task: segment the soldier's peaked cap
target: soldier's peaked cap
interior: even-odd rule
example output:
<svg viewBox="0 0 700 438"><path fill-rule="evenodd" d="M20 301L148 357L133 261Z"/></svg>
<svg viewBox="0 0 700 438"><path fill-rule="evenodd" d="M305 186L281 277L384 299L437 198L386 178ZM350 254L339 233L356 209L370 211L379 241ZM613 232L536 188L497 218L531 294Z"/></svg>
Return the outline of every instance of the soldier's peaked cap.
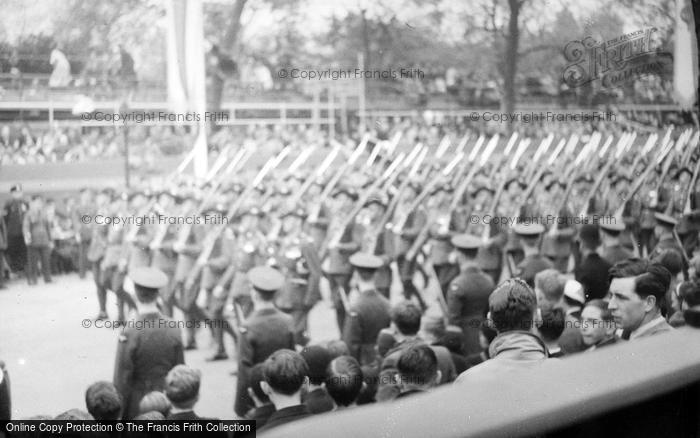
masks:
<svg viewBox="0 0 700 438"><path fill-rule="evenodd" d="M659 225L665 226L668 227L675 227L678 223L678 221L674 218L666 214L655 212L655 217Z"/></svg>
<svg viewBox="0 0 700 438"><path fill-rule="evenodd" d="M159 289L165 286L168 282L168 278L166 274L159 269L152 267L139 267L132 270L129 275L135 285L138 285L146 288Z"/></svg>
<svg viewBox="0 0 700 438"><path fill-rule="evenodd" d="M460 234L452 237L451 242L453 246L459 249L469 250L470 249L477 249L481 247L482 243L480 238L476 236L468 234Z"/></svg>
<svg viewBox="0 0 700 438"><path fill-rule="evenodd" d="M255 289L265 292L274 292L282 288L285 280L283 275L276 269L266 266L258 266L251 269L248 273L249 280Z"/></svg>
<svg viewBox="0 0 700 438"><path fill-rule="evenodd" d="M361 253L359 252L354 254L350 257L349 261L351 265L357 268L366 269L376 269L380 268L383 264L382 259L372 254L366 253Z"/></svg>
<svg viewBox="0 0 700 438"><path fill-rule="evenodd" d="M525 223L518 223L513 226L513 230L517 235L525 237L535 237L543 233L545 230L544 226L538 223L523 222Z"/></svg>

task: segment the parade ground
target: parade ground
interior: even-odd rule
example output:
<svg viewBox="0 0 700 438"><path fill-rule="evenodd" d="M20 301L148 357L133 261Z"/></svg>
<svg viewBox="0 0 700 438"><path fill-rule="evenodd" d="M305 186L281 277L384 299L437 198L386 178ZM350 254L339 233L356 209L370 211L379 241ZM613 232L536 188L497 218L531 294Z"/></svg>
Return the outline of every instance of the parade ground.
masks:
<svg viewBox="0 0 700 438"><path fill-rule="evenodd" d="M0 331L3 335L0 354L9 372L12 386L12 418L19 419L40 415L54 416L70 408L85 409L84 391L90 384L99 380L112 380L118 337L121 329L106 328L107 321L103 321L98 329L93 318L97 315L98 305L93 283L89 274L82 280L76 274L54 277L53 283L28 286L24 280L13 280L6 289L0 289ZM198 335L199 350L185 352L185 360L188 365L203 371L200 399L195 409L201 416L234 419L233 406L236 378L232 373L236 367L232 340L227 337L227 348L230 360L207 363L206 358L212 354L209 330L200 328ZM310 313L310 334L313 343L339 338L333 310L329 308L328 301L322 301ZM108 298L108 310L111 318L116 316L116 301L111 294Z"/></svg>

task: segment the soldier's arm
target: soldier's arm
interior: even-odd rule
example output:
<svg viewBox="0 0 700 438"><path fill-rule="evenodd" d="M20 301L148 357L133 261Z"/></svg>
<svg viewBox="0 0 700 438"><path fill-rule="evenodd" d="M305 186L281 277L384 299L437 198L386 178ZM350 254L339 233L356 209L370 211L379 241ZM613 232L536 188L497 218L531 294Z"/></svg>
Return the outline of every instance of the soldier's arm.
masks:
<svg viewBox="0 0 700 438"><path fill-rule="evenodd" d="M357 312L351 311L346 319L345 326L343 333L343 339L348 347L349 349L350 355L360 360L360 353L362 337L362 321Z"/></svg>
<svg viewBox="0 0 700 438"><path fill-rule="evenodd" d="M306 262L309 273L307 292L304 298L304 306L310 308L323 298L320 291L320 281L322 274L321 263L312 241L301 246L302 256Z"/></svg>
<svg viewBox="0 0 700 438"><path fill-rule="evenodd" d="M454 281L449 287L447 295L447 306L448 320L449 324L459 325L462 313L462 306L461 293L458 283L457 285Z"/></svg>
<svg viewBox="0 0 700 438"><path fill-rule="evenodd" d="M128 336L124 333L119 336L114 375L114 381L113 383L124 399L128 397L132 380L134 364L133 359L134 353L136 349L136 339Z"/></svg>

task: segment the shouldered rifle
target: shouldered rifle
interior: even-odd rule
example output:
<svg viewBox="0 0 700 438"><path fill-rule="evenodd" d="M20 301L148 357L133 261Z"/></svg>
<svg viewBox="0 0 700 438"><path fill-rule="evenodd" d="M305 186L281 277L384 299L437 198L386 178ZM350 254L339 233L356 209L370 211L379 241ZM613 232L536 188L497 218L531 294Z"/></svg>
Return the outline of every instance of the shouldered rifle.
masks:
<svg viewBox="0 0 700 438"><path fill-rule="evenodd" d="M327 198L331 195L336 185L343 176L355 163L363 152L369 140L369 136L367 133L348 159L335 173L322 192L314 209L309 216L309 221L316 221L320 215L320 211Z"/></svg>
<svg viewBox="0 0 700 438"><path fill-rule="evenodd" d="M219 225L207 234L202 245L202 249L193 268L188 274L185 285L192 287L208 260L214 248L216 241L226 227L227 222ZM273 156L264 165L252 182L236 200L229 209L226 215L230 222L233 218L244 205L244 201L248 199L254 191L257 186L273 168L274 158Z"/></svg>

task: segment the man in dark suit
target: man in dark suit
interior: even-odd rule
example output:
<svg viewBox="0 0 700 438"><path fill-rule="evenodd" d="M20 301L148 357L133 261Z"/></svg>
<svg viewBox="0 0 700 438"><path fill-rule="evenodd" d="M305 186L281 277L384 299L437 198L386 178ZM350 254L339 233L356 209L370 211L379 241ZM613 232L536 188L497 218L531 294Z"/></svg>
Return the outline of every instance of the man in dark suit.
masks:
<svg viewBox="0 0 700 438"><path fill-rule="evenodd" d="M332 411L335 407L335 404L323 385L326 379L326 371L332 359L330 352L325 347L317 345L312 345L304 348L300 353L306 362L309 369L309 389L302 397L303 402L307 407L311 413L315 414Z"/></svg>
<svg viewBox="0 0 700 438"><path fill-rule="evenodd" d="M131 419L138 415L139 402L144 395L152 391L162 391L165 387L165 376L176 365L185 363L180 330L174 322L160 314L157 305L158 289L165 286L168 280L164 273L154 268L143 267L134 270L129 274L133 282L138 304L139 320L134 321L119 337L114 377L114 383L124 399L123 419Z"/></svg>
<svg viewBox="0 0 700 438"><path fill-rule="evenodd" d="M493 280L480 269L477 260L477 255L482 242L477 236L463 234L452 237L452 244L456 249L460 273L450 284L447 295L447 309L450 324L460 327L464 335L464 341L463 350L465 355L479 353L481 349L479 342L479 328L488 308L488 298L495 286Z"/></svg>
<svg viewBox="0 0 700 438"><path fill-rule="evenodd" d="M391 323L390 304L388 300L376 291L375 284L375 272L384 264L382 259L372 254L357 253L350 256L350 263L356 270L359 295L356 302L351 306L343 334L343 338L350 350L350 354L358 360L361 365L368 365L376 361L376 341L381 329L388 327Z"/></svg>
<svg viewBox="0 0 700 438"><path fill-rule="evenodd" d="M301 393L308 385L308 366L301 355L291 350L284 349L274 352L264 363L263 368L264 381L260 384L262 389L268 396L277 409L269 418L264 427L256 432L262 433L271 429L312 415L301 401Z"/></svg>
<svg viewBox="0 0 700 438"><path fill-rule="evenodd" d="M264 362L272 353L280 349L294 349L294 330L292 317L284 313L275 307L274 299L277 292L284 286L285 278L280 272L270 267L258 266L248 271L248 278L253 289L252 296L254 309L241 327L238 348L238 375L234 410L239 417L243 417L255 405L248 392L250 371L254 365Z"/></svg>
<svg viewBox="0 0 700 438"><path fill-rule="evenodd" d="M5 213L4 209L0 211L0 289L4 289L5 275L6 274L5 267L5 253L7 249L7 230L4 219Z"/></svg>
<svg viewBox="0 0 700 438"><path fill-rule="evenodd" d="M601 299L607 295L608 291L608 272L612 265L600 256L597 252L597 248L600 244L600 238L598 227L592 224L584 224L579 231L579 241L581 256L578 266L574 269L575 279L582 284L586 300Z"/></svg>
<svg viewBox="0 0 700 438"><path fill-rule="evenodd" d="M26 246L24 238L23 227L24 217L28 209L28 205L24 199L21 185L18 184L11 187L10 191L12 198L4 206L5 215L4 219L7 230L7 260L11 271L16 272L25 269L27 260Z"/></svg>

